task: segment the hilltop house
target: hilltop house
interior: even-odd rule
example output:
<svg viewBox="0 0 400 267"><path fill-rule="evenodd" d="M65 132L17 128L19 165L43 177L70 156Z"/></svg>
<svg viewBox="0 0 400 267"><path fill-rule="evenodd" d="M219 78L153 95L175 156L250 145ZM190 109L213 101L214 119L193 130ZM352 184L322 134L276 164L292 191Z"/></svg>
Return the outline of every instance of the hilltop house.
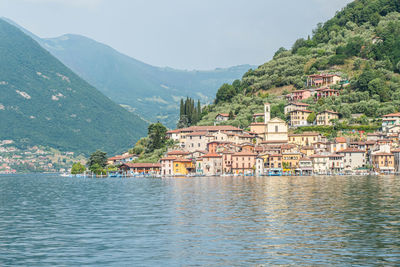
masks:
<svg viewBox="0 0 400 267"><path fill-rule="evenodd" d="M313 75L309 75L307 79L306 86L310 88L311 87L321 87L328 86L336 84L340 84L341 78L339 75L325 74L315 74Z"/></svg>
<svg viewBox="0 0 400 267"><path fill-rule="evenodd" d="M285 106L284 110L284 114L286 115L290 113L291 111L300 110L306 110L309 106L309 104L298 102L292 102L294 103L289 103L289 104Z"/></svg>

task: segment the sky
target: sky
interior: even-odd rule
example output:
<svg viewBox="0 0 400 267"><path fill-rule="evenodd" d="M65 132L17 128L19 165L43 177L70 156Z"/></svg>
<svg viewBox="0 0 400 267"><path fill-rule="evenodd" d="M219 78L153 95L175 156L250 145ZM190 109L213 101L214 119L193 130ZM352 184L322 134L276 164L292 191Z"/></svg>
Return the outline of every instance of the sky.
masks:
<svg viewBox="0 0 400 267"><path fill-rule="evenodd" d="M309 36L318 23L325 21L352 0L0 0L0 16L9 18L28 30L43 38L57 37L67 33L83 35L108 45L125 54L149 64L157 66L191 70L195 69L202 70L233 66L243 64L260 65L271 59L275 51L282 46L289 49L296 39Z"/></svg>

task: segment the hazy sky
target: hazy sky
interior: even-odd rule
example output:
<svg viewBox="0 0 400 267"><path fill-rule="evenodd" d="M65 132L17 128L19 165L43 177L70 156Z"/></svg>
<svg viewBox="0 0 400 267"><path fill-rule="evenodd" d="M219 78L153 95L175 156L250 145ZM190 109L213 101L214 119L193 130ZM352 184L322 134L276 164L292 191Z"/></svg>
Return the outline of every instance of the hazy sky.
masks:
<svg viewBox="0 0 400 267"><path fill-rule="evenodd" d="M250 64L259 65L270 59L275 51L281 46L290 47L297 38L306 37L315 27L318 22L324 22L352 0L0 0L0 16L8 17L40 37L55 37L68 33L80 34L104 43L132 57L156 66L167 66L183 69L210 69L241 64Z"/></svg>

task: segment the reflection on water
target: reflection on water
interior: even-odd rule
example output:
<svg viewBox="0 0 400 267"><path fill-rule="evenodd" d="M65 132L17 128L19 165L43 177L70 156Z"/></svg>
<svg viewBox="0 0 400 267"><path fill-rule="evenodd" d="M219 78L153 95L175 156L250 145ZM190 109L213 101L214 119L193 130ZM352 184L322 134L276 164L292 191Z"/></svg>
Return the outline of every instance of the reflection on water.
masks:
<svg viewBox="0 0 400 267"><path fill-rule="evenodd" d="M23 176L0 176L0 266L31 265L49 266L60 265L148 265L218 265L223 266L238 265L279 264L330 265L334 264L349 265L366 265L373 264L392 265L400 263L400 177L275 177L258 178L226 177L175 179L90 179L27 175Z"/></svg>

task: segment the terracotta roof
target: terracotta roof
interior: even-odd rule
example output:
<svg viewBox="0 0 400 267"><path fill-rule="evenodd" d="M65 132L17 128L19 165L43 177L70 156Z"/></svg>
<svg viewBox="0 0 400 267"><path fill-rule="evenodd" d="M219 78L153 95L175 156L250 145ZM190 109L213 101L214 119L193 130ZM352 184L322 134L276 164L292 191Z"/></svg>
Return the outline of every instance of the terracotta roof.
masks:
<svg viewBox="0 0 400 267"><path fill-rule="evenodd" d="M225 117L229 117L229 113L219 113L219 115L218 113L216 117L219 116Z"/></svg>
<svg viewBox="0 0 400 267"><path fill-rule="evenodd" d="M294 111L291 111L288 113L299 112L312 113L312 111L306 110L292 110Z"/></svg>
<svg viewBox="0 0 400 267"><path fill-rule="evenodd" d="M193 126L186 128L180 129L180 132L187 132L206 131L243 131L242 129L229 125L220 125L216 126Z"/></svg>
<svg viewBox="0 0 400 267"><path fill-rule="evenodd" d="M117 160L121 159L122 156L117 156L119 155L112 157L108 158L109 161Z"/></svg>
<svg viewBox="0 0 400 267"><path fill-rule="evenodd" d="M179 151L172 151L170 152L169 152L166 154L170 156L171 155L186 155L190 154L189 152Z"/></svg>
<svg viewBox="0 0 400 267"><path fill-rule="evenodd" d="M336 137L335 140L337 143L346 143L346 138L344 137Z"/></svg>
<svg viewBox="0 0 400 267"><path fill-rule="evenodd" d="M167 134L172 133L179 133L180 131L180 129L174 129L176 130L171 130L166 132Z"/></svg>
<svg viewBox="0 0 400 267"><path fill-rule="evenodd" d="M280 154L271 154L270 157L282 157L282 155Z"/></svg>
<svg viewBox="0 0 400 267"><path fill-rule="evenodd" d="M396 113L393 113L382 116L384 117L400 117L400 112Z"/></svg>
<svg viewBox="0 0 400 267"><path fill-rule="evenodd" d="M326 113L337 114L339 113L334 111L328 110L324 110L326 111L319 112L318 114Z"/></svg>
<svg viewBox="0 0 400 267"><path fill-rule="evenodd" d="M392 153L399 153L400 152L400 148L395 149L391 150Z"/></svg>
<svg viewBox="0 0 400 267"><path fill-rule="evenodd" d="M219 158L223 156L215 153L208 153L210 154L205 154L207 155L202 156L202 158Z"/></svg>
<svg viewBox="0 0 400 267"><path fill-rule="evenodd" d="M126 164L122 164L129 167L130 168L160 168L161 166L161 164L157 163L124 163Z"/></svg>
<svg viewBox="0 0 400 267"><path fill-rule="evenodd" d="M253 117L259 116L263 116L266 114L262 113L256 113L252 115L254 116Z"/></svg>
<svg viewBox="0 0 400 267"><path fill-rule="evenodd" d="M372 156L393 156L393 154L391 153L381 152L377 152L379 153L372 154Z"/></svg>
<svg viewBox="0 0 400 267"><path fill-rule="evenodd" d="M243 151L242 152L238 152L232 155L235 156L257 156L257 154L255 153Z"/></svg>
<svg viewBox="0 0 400 267"><path fill-rule="evenodd" d="M269 140L267 141L262 141L261 144L286 144L287 142L288 141L273 140Z"/></svg>
<svg viewBox="0 0 400 267"><path fill-rule="evenodd" d="M328 157L345 157L343 155L335 154L330 154L332 155L328 155Z"/></svg>
<svg viewBox="0 0 400 267"><path fill-rule="evenodd" d="M123 155L119 157L122 159L124 159L136 156L137 155L130 154L128 155Z"/></svg>
<svg viewBox="0 0 400 267"><path fill-rule="evenodd" d="M290 103L289 105L302 106L309 106L309 104L298 102L292 102L294 103Z"/></svg>
<svg viewBox="0 0 400 267"><path fill-rule="evenodd" d="M192 160L180 158L176 158L178 159L174 160L174 162L192 162Z"/></svg>
<svg viewBox="0 0 400 267"><path fill-rule="evenodd" d="M288 136L292 137L301 136L316 136L320 135L319 133L315 132L303 132L305 133L297 134L289 134Z"/></svg>
<svg viewBox="0 0 400 267"><path fill-rule="evenodd" d="M346 148L348 149L344 149L337 152L338 153L365 153L365 151L359 149L353 148Z"/></svg>
<svg viewBox="0 0 400 267"><path fill-rule="evenodd" d="M304 157L299 160L300 161L309 161L312 159L305 157Z"/></svg>
<svg viewBox="0 0 400 267"><path fill-rule="evenodd" d="M207 132L205 131L201 131L197 132L193 132L185 135L188 136L206 136L207 134Z"/></svg>
<svg viewBox="0 0 400 267"><path fill-rule="evenodd" d="M313 154L315 155L311 155L310 158L326 158L330 156L326 155L315 154Z"/></svg>
<svg viewBox="0 0 400 267"><path fill-rule="evenodd" d="M177 158L175 157L163 157L165 158L161 158L160 161L174 160Z"/></svg>

